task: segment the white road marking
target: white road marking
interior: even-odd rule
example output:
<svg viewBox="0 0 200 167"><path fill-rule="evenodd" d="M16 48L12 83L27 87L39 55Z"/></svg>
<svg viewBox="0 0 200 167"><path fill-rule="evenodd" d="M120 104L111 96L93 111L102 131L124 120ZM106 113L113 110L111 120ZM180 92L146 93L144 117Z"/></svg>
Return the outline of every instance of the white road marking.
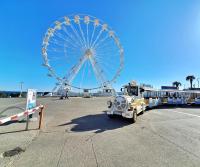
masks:
<svg viewBox="0 0 200 167"><path fill-rule="evenodd" d="M191 114L178 111L172 111L174 112L187 115L195 117L199 117L200 119L200 115ZM171 112L171 111L170 110L170 112Z"/></svg>

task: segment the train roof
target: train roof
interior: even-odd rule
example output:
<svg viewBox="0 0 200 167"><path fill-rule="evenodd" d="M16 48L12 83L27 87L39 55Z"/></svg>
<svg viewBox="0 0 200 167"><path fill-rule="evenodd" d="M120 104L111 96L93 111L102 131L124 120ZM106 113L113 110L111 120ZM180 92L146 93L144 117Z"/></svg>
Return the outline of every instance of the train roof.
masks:
<svg viewBox="0 0 200 167"><path fill-rule="evenodd" d="M156 89L158 90L155 89L151 91L167 92L172 92L176 93L174 92L185 93L200 93L200 91L198 90L181 90L167 89Z"/></svg>

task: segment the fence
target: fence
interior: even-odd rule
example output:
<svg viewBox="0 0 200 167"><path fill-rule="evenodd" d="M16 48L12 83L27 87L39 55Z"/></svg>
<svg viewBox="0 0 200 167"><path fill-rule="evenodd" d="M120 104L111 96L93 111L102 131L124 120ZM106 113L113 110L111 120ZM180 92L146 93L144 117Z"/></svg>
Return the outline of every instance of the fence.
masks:
<svg viewBox="0 0 200 167"><path fill-rule="evenodd" d="M37 111L39 111L39 124L38 128L41 129L43 124L43 120L44 112L43 114L44 110L44 106L42 105L40 105L32 109L28 110L25 111L11 116L6 118L0 119L0 125L5 124L7 122L15 120L18 120L20 117L25 116L27 117L26 126L25 130L28 130L29 120L29 115L30 115L36 112Z"/></svg>

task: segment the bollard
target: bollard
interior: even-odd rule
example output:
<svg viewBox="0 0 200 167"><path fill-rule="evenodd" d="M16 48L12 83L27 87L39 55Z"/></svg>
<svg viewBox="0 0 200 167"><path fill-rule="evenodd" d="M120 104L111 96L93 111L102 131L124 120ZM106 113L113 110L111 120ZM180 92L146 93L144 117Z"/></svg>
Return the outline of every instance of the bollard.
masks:
<svg viewBox="0 0 200 167"><path fill-rule="evenodd" d="M41 129L43 125L43 120L44 112L43 114L44 108L44 107L43 105L40 109L39 116L40 114L39 125L39 129Z"/></svg>
<svg viewBox="0 0 200 167"><path fill-rule="evenodd" d="M26 125L26 129L25 127L26 132L28 130L29 120L29 115L27 114Z"/></svg>

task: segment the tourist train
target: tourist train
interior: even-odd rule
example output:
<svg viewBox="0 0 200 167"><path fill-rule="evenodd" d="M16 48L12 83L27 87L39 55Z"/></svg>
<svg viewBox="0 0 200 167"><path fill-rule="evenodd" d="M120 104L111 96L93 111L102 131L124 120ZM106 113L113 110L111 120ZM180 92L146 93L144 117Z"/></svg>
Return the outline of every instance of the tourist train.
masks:
<svg viewBox="0 0 200 167"><path fill-rule="evenodd" d="M109 111L108 109L107 114L111 119L115 115L120 115L123 117L132 119L132 122L136 122L137 116L137 115L141 113L142 114L148 108L159 107L157 106L164 105L199 105L200 103L200 91L198 90L187 90L161 89L159 90L155 89L151 86L143 84L139 85L134 81L133 81L125 85L121 88L121 94L116 96L113 100L108 101L108 105Z"/></svg>

